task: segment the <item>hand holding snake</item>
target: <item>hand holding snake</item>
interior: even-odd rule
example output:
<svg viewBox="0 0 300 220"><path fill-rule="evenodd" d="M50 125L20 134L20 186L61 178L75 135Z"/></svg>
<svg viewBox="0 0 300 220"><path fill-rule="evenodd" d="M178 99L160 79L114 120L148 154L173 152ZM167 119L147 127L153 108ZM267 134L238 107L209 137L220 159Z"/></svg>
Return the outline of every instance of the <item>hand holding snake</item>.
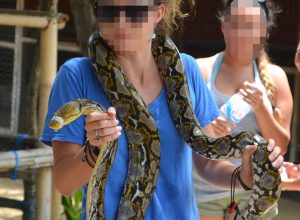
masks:
<svg viewBox="0 0 300 220"><path fill-rule="evenodd" d="M107 113L101 112L93 112L88 114L85 119L85 124L86 136L88 140L89 138L89 143L94 146L100 147L108 142L111 142L118 138L121 135L122 127L117 125L119 124L119 123L115 116L116 112L115 108L111 107L112 108L108 108Z"/></svg>

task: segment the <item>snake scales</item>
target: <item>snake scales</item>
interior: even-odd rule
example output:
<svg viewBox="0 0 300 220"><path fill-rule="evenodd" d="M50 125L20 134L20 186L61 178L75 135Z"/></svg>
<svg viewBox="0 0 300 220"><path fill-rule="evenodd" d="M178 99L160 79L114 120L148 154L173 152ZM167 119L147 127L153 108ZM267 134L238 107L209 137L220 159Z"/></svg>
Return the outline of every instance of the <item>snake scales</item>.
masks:
<svg viewBox="0 0 300 220"><path fill-rule="evenodd" d="M108 98L116 109L119 117L122 122L129 145L129 161L127 177L119 207L117 219L143 219L153 194L158 178L160 163L160 144L157 126L148 108L133 86L129 81L116 60L113 52L103 40L99 32L95 32L92 36L89 43L89 50L96 73ZM281 182L277 169L272 167L268 159L269 153L266 148L266 141L258 135L248 132L243 132L215 139L207 136L203 132L191 106L185 72L179 53L173 42L165 36L157 36L152 43L152 53L166 85L169 107L173 120L179 132L193 150L210 159L225 159L240 158L245 145L257 144L258 148L252 157L253 173L253 185L252 194L246 206L241 212L240 219L258 219L279 199ZM87 220L105 219L104 206L104 191L107 177L117 149L117 140L103 146L89 182L87 196ZM98 104L88 99L76 99L67 103L57 111L49 125L54 129L58 129L74 120L83 114L87 114L92 111L106 111Z"/></svg>

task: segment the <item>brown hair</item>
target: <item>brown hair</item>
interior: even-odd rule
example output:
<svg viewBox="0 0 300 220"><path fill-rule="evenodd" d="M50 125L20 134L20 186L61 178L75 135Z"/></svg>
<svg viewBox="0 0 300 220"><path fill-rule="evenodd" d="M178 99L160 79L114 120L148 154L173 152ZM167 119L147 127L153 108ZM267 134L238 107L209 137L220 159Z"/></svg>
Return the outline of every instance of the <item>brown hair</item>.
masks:
<svg viewBox="0 0 300 220"><path fill-rule="evenodd" d="M183 11L183 8L186 7L192 9L195 4L195 0L157 0L156 2L159 4L165 4L166 8L166 11L165 16L161 22L157 25L155 32L158 34L170 34L182 24L183 19L189 15L188 13Z"/></svg>
<svg viewBox="0 0 300 220"><path fill-rule="evenodd" d="M275 107L275 96L276 86L269 73L267 69L267 65L270 64L269 58L265 50L263 48L260 52L257 60L259 73L260 73L260 77L266 90L267 94L268 97L271 102L272 106Z"/></svg>

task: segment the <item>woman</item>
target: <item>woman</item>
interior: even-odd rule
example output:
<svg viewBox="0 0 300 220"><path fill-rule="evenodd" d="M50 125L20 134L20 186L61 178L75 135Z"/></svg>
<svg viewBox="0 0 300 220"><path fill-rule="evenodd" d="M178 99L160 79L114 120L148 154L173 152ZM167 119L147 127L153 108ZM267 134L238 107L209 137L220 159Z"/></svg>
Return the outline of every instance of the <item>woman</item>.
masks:
<svg viewBox="0 0 300 220"><path fill-rule="evenodd" d="M153 33L160 34L165 34L165 29L175 24L175 18L184 16L179 9L182 1L122 0L109 1L102 0L96 2L95 6L102 37L113 51L116 59L132 86L134 86L141 100L148 106L158 128L161 149L160 158L160 170L156 187L152 198L146 212L145 219L199 219L198 212L194 200L192 182L192 153L176 129L170 115L164 84L158 70L161 64L157 65L151 52L152 38L156 39ZM114 162L109 174L105 190L105 201L104 206L106 219L116 219L120 201L127 174L130 140L127 140L124 132L126 121L120 121L122 115L127 114L130 110L116 112L115 108L111 107L111 100L104 93L103 81L99 81L92 65L95 60L93 56L92 58L78 58L68 61L61 67L53 86L49 102L49 107L45 125L47 125L56 110L68 101L77 98L85 98L93 100L108 108L108 113L95 112L68 125L56 133L45 126L41 139L45 143L53 147L54 159L54 178L57 189L64 195L70 195L82 186L84 195L82 219L86 219L85 207L86 203L86 187L92 172L94 152L85 151L90 146L94 146L100 149L105 143L118 139L118 146ZM200 75L196 62L190 56L182 54L181 59L185 68L189 84L190 95L195 111L200 122L207 132L211 130L210 123L219 115ZM209 172L203 172L212 182L228 188L230 184L230 178L235 166L224 161L219 163L213 175ZM250 156L255 147L250 145L248 149L244 154L244 164L242 168L241 177L246 184L251 185ZM279 149L271 139L268 148L272 152L269 158L274 167L279 167L283 160ZM87 137L90 145L83 146ZM93 52L103 55L100 51L94 48ZM211 163L205 159L207 166Z"/></svg>
<svg viewBox="0 0 300 220"><path fill-rule="evenodd" d="M218 117L212 124L215 135L219 137L232 133L248 130L260 134L267 139L272 137L281 148L282 155L286 152L290 137L290 128L292 109L292 97L286 75L280 67L272 64L268 61L266 53L262 49L264 40L268 36L268 32L274 24L275 14L275 8L271 1L257 1L229 0L224 2L224 10L220 17L222 22L222 29L226 46L225 51L208 58L202 58L197 60L200 71L206 81L210 91L219 108L235 93L239 92L243 95L243 99L252 107L252 111L239 123L235 124L222 116ZM201 220L223 220L230 202L230 191L218 190L200 179L194 171L196 182L195 186ZM235 197L240 209L250 197L250 192L239 192ZM277 215L277 210L274 208L265 215L265 219L271 218ZM279 114L284 116L279 124L277 120ZM239 161L234 160L233 163L239 165Z"/></svg>

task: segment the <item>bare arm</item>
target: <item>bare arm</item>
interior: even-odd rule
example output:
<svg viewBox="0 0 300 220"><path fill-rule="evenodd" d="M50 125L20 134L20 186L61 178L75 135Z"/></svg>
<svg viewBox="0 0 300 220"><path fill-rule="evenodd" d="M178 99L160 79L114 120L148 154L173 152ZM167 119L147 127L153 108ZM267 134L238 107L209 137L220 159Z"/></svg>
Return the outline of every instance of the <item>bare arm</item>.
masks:
<svg viewBox="0 0 300 220"><path fill-rule="evenodd" d="M193 153L193 161L196 169L201 178L219 188L224 189L230 189L231 176L236 166L226 160L210 160L205 158L199 154ZM256 146L247 146L242 156L242 166L240 174L243 181L248 186L252 186L252 173L251 156L254 152L256 150ZM275 146L274 140L269 140L268 149L270 152L269 159L274 167L280 167L283 162L283 157L279 156L280 152L280 148ZM207 134L213 137L214 133L211 124L208 124L204 129ZM240 182L237 182L236 185L237 188L241 188Z"/></svg>
<svg viewBox="0 0 300 220"><path fill-rule="evenodd" d="M70 143L66 142L54 141L52 143L54 158L54 169L53 167L55 185L60 193L65 196L72 195L74 191L75 191L84 185L88 183L90 176L92 172L92 168L88 164L81 161L81 159L84 153L84 148L77 144Z"/></svg>
<svg viewBox="0 0 300 220"><path fill-rule="evenodd" d="M293 105L293 101L292 96L287 78L285 73L280 67L273 65L269 67L272 78L274 81L276 86L275 101L275 107L278 109L274 111L277 115L279 110L280 117L279 122L275 119L274 115L267 114L263 109L262 112L259 111L255 114L258 119L260 128L261 128L262 134L266 139L273 138L278 146L282 148L282 154L286 154L288 144L290 140L290 128L292 113Z"/></svg>
<svg viewBox="0 0 300 220"><path fill-rule="evenodd" d="M287 78L285 72L279 67L271 64L268 68L274 82L276 86L275 99L275 115L267 109L261 98L263 93L256 88L253 84L245 83L242 88L246 95L246 101L251 104L254 110L262 135L266 139L274 139L276 143L282 150L282 154L286 154L288 144L290 140L290 126L292 113L293 103L292 97ZM247 89L255 89L256 93L251 95L251 92L247 92ZM276 114L279 119L276 119Z"/></svg>
<svg viewBox="0 0 300 220"><path fill-rule="evenodd" d="M81 187L88 183L93 169L86 162L82 162L82 158L84 154L84 147L77 144L67 142L57 141L53 141L52 143L54 158L54 178L55 184L60 193L64 195L71 195L75 191ZM119 124L115 117L116 112L114 108L109 108L107 113L94 112L89 114L86 118L85 131L86 129L86 135L89 140L90 144L100 149L103 144L114 140L118 138L121 134L121 127L117 125ZM95 155L91 155L87 154L87 157L90 158L90 156L96 157ZM95 137L98 132L100 138Z"/></svg>
<svg viewBox="0 0 300 220"><path fill-rule="evenodd" d="M206 181L211 183L215 186L222 189L228 189L230 188L231 176L233 172L236 167L233 164L226 160L210 160L194 152L193 153L193 159L194 165L200 177ZM215 135L213 128L211 124L208 124L204 129L207 135L212 136L214 137ZM213 173L215 175L210 175Z"/></svg>

